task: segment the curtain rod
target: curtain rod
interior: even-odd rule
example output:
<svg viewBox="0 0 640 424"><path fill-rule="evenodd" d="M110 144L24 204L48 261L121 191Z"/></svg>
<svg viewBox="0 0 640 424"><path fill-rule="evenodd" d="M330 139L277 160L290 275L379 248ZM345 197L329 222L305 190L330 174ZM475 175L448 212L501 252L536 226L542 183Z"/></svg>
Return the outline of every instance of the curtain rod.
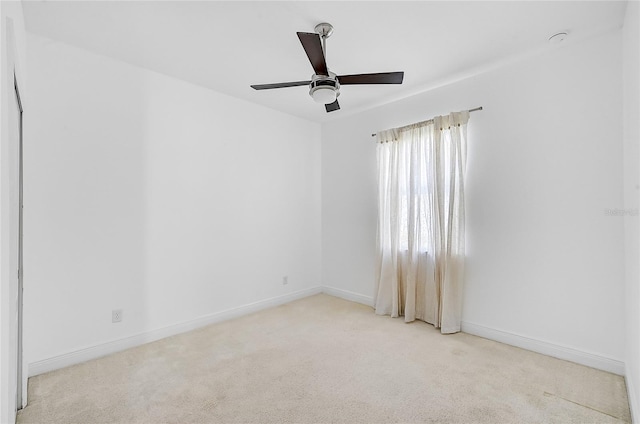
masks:
<svg viewBox="0 0 640 424"><path fill-rule="evenodd" d="M468 112L480 111L484 109L483 108L481 105L480 107L472 108L474 109L469 109ZM378 134L376 133L372 133L371 136L374 137ZM431 120L423 121L426 122L433 121L433 119L429 119Z"/></svg>

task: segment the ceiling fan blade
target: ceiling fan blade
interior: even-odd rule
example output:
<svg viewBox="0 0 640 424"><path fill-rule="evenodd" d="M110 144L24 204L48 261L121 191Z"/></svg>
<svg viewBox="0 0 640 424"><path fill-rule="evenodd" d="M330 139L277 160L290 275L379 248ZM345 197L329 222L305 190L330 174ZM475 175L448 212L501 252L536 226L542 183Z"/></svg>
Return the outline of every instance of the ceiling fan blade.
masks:
<svg viewBox="0 0 640 424"><path fill-rule="evenodd" d="M288 82L280 83L266 84L256 85L252 85L250 86L256 90L272 89L298 86L302 86L309 85L311 81L298 81L294 82Z"/></svg>
<svg viewBox="0 0 640 424"><path fill-rule="evenodd" d="M325 110L326 108L327 113L335 111L340 109L340 107L337 98L333 103L327 104L325 104Z"/></svg>
<svg viewBox="0 0 640 424"><path fill-rule="evenodd" d="M328 76L328 71L320 37L318 33L312 33L296 32L314 70L315 74L320 75Z"/></svg>
<svg viewBox="0 0 640 424"><path fill-rule="evenodd" d="M402 84L403 80L404 72L390 72L386 73L378 73L360 74L337 76L340 85L372 84Z"/></svg>

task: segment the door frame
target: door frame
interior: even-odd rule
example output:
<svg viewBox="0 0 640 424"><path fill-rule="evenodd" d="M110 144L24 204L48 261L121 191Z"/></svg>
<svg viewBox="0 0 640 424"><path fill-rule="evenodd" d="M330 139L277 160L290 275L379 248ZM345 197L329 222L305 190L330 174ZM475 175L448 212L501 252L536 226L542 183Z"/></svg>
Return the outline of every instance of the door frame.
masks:
<svg viewBox="0 0 640 424"><path fill-rule="evenodd" d="M17 375L16 406L17 410L23 409L23 273L23 175L23 109L17 77L14 70L14 92L18 109L19 128L18 141L18 222L18 313L17 346Z"/></svg>

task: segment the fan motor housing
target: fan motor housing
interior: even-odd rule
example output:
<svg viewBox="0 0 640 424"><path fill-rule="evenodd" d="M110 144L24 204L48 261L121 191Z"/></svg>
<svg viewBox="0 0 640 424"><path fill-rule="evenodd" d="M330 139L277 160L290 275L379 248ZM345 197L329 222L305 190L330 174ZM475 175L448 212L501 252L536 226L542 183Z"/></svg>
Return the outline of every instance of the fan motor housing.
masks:
<svg viewBox="0 0 640 424"><path fill-rule="evenodd" d="M336 99L340 94L340 85L338 81L335 73L329 71L329 76L319 75L312 75L311 79L309 95L313 97L313 94L316 90L321 89L331 88L336 94Z"/></svg>

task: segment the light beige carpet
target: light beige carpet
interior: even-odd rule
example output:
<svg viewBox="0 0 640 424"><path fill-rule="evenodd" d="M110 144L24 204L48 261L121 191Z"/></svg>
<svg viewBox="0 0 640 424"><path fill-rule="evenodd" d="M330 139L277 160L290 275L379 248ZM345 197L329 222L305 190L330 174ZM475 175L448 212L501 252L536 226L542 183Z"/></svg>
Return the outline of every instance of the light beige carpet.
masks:
<svg viewBox="0 0 640 424"><path fill-rule="evenodd" d="M18 423L290 423L394 423L610 423L630 421L626 392L622 377L462 333L444 336L430 325L419 322L405 324L402 320L374 315L371 308L325 295L315 295L289 304L166 339L96 360L29 379L29 406L19 414Z"/></svg>

